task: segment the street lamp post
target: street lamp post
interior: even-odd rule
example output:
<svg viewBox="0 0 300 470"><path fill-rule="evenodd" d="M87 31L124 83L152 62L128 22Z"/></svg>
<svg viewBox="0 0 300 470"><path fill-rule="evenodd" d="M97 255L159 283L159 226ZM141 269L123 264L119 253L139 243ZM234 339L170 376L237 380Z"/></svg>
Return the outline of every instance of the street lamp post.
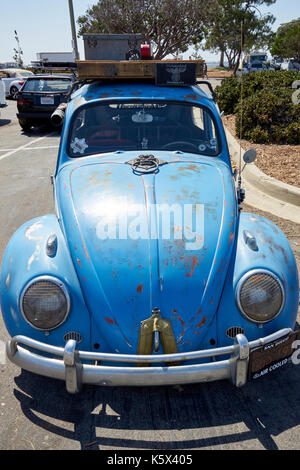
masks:
<svg viewBox="0 0 300 470"><path fill-rule="evenodd" d="M72 38L73 48L75 55L75 60L79 60L79 56L77 40L76 33L75 22L74 17L73 0L68 0L69 5L70 19L71 24Z"/></svg>

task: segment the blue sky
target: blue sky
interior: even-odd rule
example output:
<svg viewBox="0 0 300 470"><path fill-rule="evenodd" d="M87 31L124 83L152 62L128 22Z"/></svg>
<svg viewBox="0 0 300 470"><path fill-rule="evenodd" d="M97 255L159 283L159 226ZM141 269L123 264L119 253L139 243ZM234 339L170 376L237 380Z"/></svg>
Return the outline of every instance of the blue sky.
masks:
<svg viewBox="0 0 300 470"><path fill-rule="evenodd" d="M14 30L17 30L22 48L24 52L24 62L27 64L36 59L36 52L45 52L72 51L71 34L69 17L68 0L12 0L11 4L8 0L1 0L0 37L0 62L11 61L13 54L13 48L16 46L14 36ZM276 4L269 7L259 7L263 15L270 11L276 18L276 22L274 25L274 31L282 23L290 21L296 18L300 17L300 0L277 0ZM96 0L73 0L75 18L84 13L88 7L96 3ZM215 60L216 56L208 52L203 52L202 55L207 61ZM78 39L78 43L81 59L84 59L83 44L82 39Z"/></svg>

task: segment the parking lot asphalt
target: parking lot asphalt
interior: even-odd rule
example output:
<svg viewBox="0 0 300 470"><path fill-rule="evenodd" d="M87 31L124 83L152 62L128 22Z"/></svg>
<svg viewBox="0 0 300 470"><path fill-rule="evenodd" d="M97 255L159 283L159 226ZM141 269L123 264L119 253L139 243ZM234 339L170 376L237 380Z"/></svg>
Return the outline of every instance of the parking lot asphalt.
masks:
<svg viewBox="0 0 300 470"><path fill-rule="evenodd" d="M67 394L64 383L27 373L8 363L0 365L0 449L19 450L46 450L50 449L67 450L83 449L88 450L157 450L234 449L238 450L257 449L300 449L300 366L289 365L240 389L236 389L228 382L223 382L172 387L109 388L85 386L81 394L74 396ZM15 117L16 103L8 100L8 108L1 109L0 126L0 236L0 260L10 237L21 224L33 218L53 211L52 189L49 176L54 172L60 136L57 131L45 128L25 133L21 130ZM8 340L9 336L0 316L0 341ZM290 227L291 232L296 230Z"/></svg>

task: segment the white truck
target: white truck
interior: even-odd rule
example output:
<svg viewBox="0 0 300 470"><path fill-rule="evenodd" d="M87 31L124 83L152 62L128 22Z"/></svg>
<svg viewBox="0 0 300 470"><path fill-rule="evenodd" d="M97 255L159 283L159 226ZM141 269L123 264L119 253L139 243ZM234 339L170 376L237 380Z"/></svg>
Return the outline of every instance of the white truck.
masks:
<svg viewBox="0 0 300 470"><path fill-rule="evenodd" d="M69 69L71 70L75 70L77 66L76 65L75 57L73 52L40 52L36 54L37 56L37 60L31 62L31 66L36 72L41 73L46 72L52 70L65 70Z"/></svg>
<svg viewBox="0 0 300 470"><path fill-rule="evenodd" d="M250 53L249 58L249 60L250 64L259 62L264 63L266 63L268 60L268 54L265 52L261 52L257 51L257 52Z"/></svg>
<svg viewBox="0 0 300 470"><path fill-rule="evenodd" d="M37 61L41 62L45 62L64 63L75 62L74 52L40 52L38 53L37 54Z"/></svg>

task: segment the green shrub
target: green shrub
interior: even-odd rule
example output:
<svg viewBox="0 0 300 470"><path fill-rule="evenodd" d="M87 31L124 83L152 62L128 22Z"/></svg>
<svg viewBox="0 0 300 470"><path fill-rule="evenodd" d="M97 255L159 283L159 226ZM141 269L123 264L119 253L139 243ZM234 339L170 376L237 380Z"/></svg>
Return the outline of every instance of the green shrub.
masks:
<svg viewBox="0 0 300 470"><path fill-rule="evenodd" d="M233 77L222 80L221 85L216 87L215 90L216 96L216 100L218 104L221 111L224 111L225 115L234 114L236 111L236 106L238 105L240 97L240 88L238 80Z"/></svg>
<svg viewBox="0 0 300 470"><path fill-rule="evenodd" d="M272 134L276 143L285 143L291 145L300 145L300 122L294 122L285 127L281 126L272 126Z"/></svg>
<svg viewBox="0 0 300 470"><path fill-rule="evenodd" d="M287 72L263 72L253 73L243 76L243 81L241 85L241 78L231 78L223 80L220 86L216 88L217 102L221 110L226 114L236 114L236 133L243 138L255 143L300 144L300 105L295 105L292 100L292 95L295 91L292 87L293 82L300 79L300 72ZM241 116L241 106L243 115Z"/></svg>

